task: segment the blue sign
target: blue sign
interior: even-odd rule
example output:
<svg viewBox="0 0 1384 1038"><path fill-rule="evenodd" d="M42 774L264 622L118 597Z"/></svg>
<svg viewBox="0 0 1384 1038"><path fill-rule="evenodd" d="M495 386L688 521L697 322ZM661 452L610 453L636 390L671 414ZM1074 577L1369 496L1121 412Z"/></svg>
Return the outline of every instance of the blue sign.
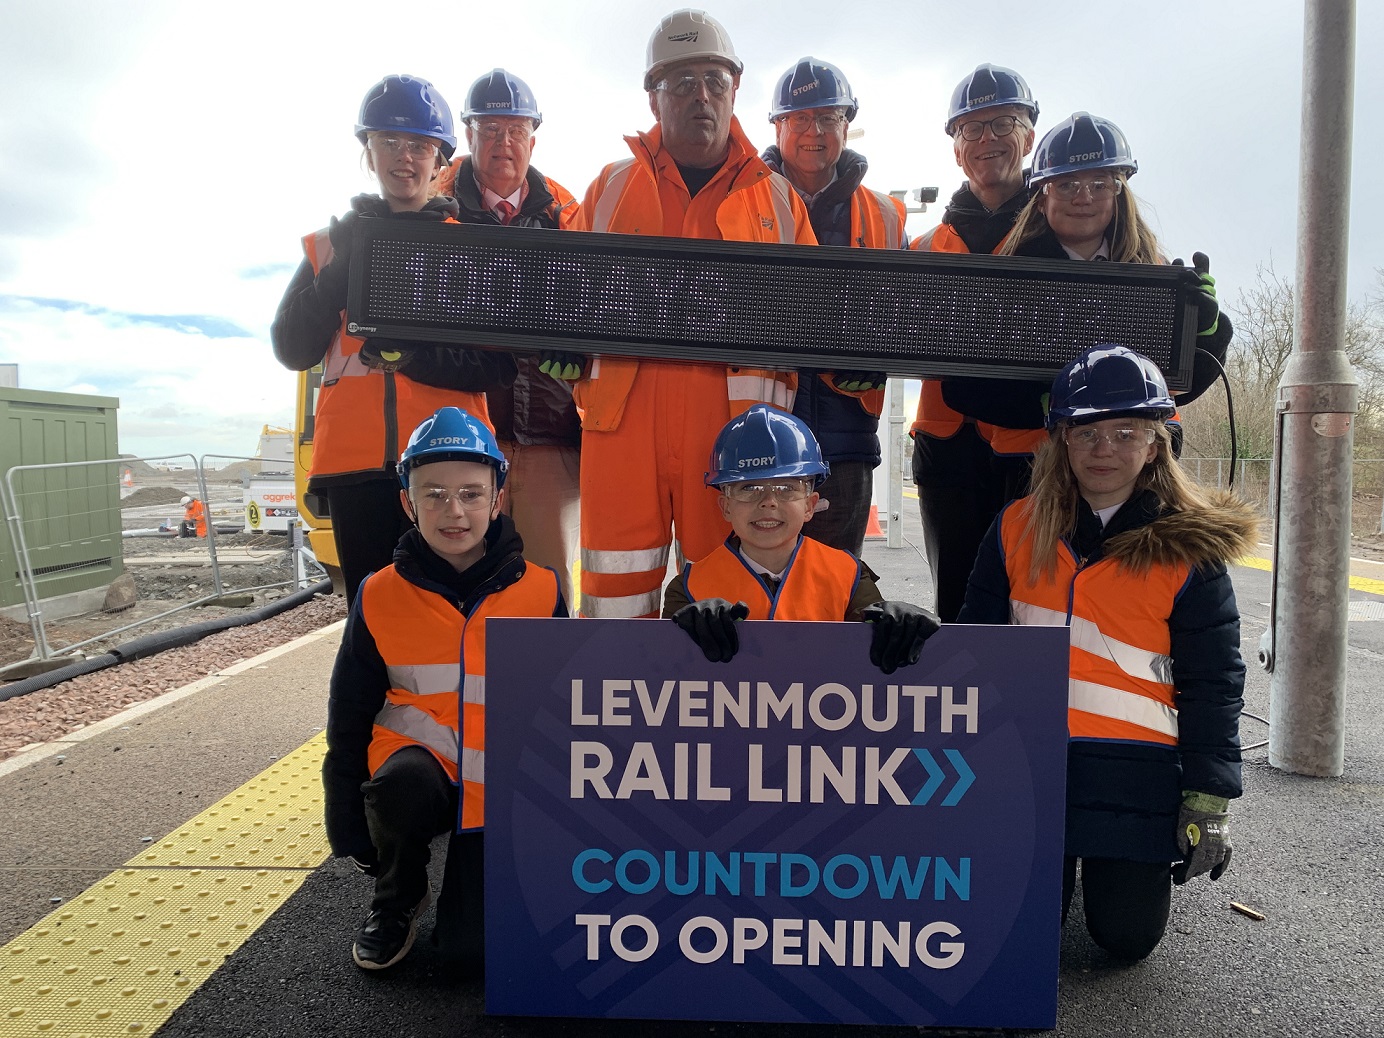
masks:
<svg viewBox="0 0 1384 1038"><path fill-rule="evenodd" d="M486 1007L491 1014L1021 1028L1055 1027L1064 815L1068 634L1065 628L947 626L927 643L919 663L886 676L868 662L869 628L864 624L741 623L741 650L731 664L712 664L675 624L643 620L487 620L486 842Z"/></svg>

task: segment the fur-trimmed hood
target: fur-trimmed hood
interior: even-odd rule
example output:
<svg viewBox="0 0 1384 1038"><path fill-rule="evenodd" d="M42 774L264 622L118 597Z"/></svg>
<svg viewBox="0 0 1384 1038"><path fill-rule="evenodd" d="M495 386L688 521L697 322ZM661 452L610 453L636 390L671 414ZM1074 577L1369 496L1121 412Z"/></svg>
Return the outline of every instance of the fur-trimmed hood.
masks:
<svg viewBox="0 0 1384 1038"><path fill-rule="evenodd" d="M1155 565L1187 564L1197 568L1217 564L1227 565L1251 550L1257 543L1259 519L1252 507L1232 493L1221 491L1208 491L1208 507L1191 510L1161 512L1144 525L1112 535L1104 544L1104 555L1136 572L1143 572Z"/></svg>

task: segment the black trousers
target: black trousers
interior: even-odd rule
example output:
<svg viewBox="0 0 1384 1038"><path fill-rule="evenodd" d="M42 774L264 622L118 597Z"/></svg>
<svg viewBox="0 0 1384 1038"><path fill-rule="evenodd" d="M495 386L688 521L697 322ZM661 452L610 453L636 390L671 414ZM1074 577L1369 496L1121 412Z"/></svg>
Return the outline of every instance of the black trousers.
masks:
<svg viewBox="0 0 1384 1038"><path fill-rule="evenodd" d="M455 833L458 816L458 791L432 753L419 747L409 747L392 754L369 781L363 784L368 828L380 862L371 910L404 911L418 905L427 890L432 839L450 832L442 889L438 899L433 942L449 957L478 968L483 958L484 910L483 877L483 832Z"/></svg>
<svg viewBox="0 0 1384 1038"><path fill-rule="evenodd" d="M997 456L969 422L953 436L943 440L920 433L914 437L913 473L918 492L926 555L933 574L936 611L942 622L954 622L964 602L967 584L982 539L1004 504L1027 493L1031 461L1026 457Z"/></svg>
<svg viewBox="0 0 1384 1038"><path fill-rule="evenodd" d="M873 465L867 461L841 461L831 463L830 475L819 488L820 497L830 502L830 507L813 515L803 528L803 533L824 544L849 552L858 558L862 551L867 527L873 486Z"/></svg>
<svg viewBox="0 0 1384 1038"><path fill-rule="evenodd" d="M1143 959L1149 955L1164 935L1169 918L1172 886L1169 863L1156 863L1106 858L1081 858L1080 870L1086 928L1096 944L1114 956L1131 960ZM1065 923L1076 884L1078 858L1068 856L1064 860L1063 887L1063 919Z"/></svg>
<svg viewBox="0 0 1384 1038"><path fill-rule="evenodd" d="M343 576L348 607L353 603L359 585L368 574L392 564L394 550L399 540L411 526L399 499L400 485L396 477L382 477L364 482L325 488L336 547Z"/></svg>

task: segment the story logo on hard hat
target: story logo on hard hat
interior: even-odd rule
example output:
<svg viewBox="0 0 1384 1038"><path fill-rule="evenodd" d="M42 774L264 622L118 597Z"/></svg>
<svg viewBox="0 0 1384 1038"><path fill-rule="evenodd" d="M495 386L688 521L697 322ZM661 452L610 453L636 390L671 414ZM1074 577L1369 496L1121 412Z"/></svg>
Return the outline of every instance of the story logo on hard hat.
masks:
<svg viewBox="0 0 1384 1038"><path fill-rule="evenodd" d="M462 438L457 436L449 436L445 437L436 437L429 439L428 446L449 445L457 445L462 443Z"/></svg>
<svg viewBox="0 0 1384 1038"><path fill-rule="evenodd" d="M993 101L999 96L998 92L993 92L989 94L970 98L970 102L972 106L979 106Z"/></svg>
<svg viewBox="0 0 1384 1038"><path fill-rule="evenodd" d="M684 32L670 35L666 38L669 42L684 43L696 43L699 37L699 30L691 30Z"/></svg>
<svg viewBox="0 0 1384 1038"><path fill-rule="evenodd" d="M820 80L815 79L809 83L794 88L792 92L793 96L797 96L820 87Z"/></svg>
<svg viewBox="0 0 1384 1038"><path fill-rule="evenodd" d="M1069 161L1074 162L1084 162L1103 158L1105 153L1101 150L1089 152L1069 156Z"/></svg>
<svg viewBox="0 0 1384 1038"><path fill-rule="evenodd" d="M759 456L761 457L743 458L738 461L738 468L743 469L764 467L774 464L775 458L772 456Z"/></svg>

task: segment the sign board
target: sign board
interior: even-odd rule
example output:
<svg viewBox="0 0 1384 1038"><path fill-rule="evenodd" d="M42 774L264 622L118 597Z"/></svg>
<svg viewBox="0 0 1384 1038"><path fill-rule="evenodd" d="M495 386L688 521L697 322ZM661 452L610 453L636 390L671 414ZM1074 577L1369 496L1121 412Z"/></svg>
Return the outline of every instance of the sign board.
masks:
<svg viewBox="0 0 1384 1038"><path fill-rule="evenodd" d="M244 493L246 524L247 530L255 532L287 532L298 520L294 482L291 478L250 476Z"/></svg>
<svg viewBox="0 0 1384 1038"><path fill-rule="evenodd" d="M741 650L731 664L711 664L676 625L657 621L493 619L487 622L486 793L486 997L488 1013L612 1018L863 1023L923 1026L1042 1028L1055 1026L1064 814L1068 632L1063 628L947 626L929 641L919 663L886 676L868 663L869 628L864 624L741 623Z"/></svg>

